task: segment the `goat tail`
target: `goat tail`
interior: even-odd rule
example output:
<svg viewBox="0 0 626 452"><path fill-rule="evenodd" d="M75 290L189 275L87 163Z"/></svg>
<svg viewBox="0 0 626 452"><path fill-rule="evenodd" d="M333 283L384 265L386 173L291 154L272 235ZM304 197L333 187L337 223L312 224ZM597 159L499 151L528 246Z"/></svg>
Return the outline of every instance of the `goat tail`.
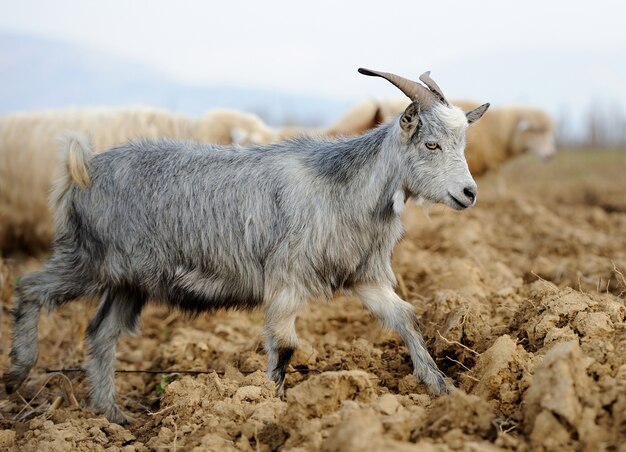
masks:
<svg viewBox="0 0 626 452"><path fill-rule="evenodd" d="M81 133L70 133L65 138L61 157L63 167L75 185L82 189L88 189L91 185L91 179L89 175L89 170L90 162L94 155L89 137L85 134Z"/></svg>
<svg viewBox="0 0 626 452"><path fill-rule="evenodd" d="M58 210L73 184L81 189L86 189L90 187L92 182L89 173L90 163L94 155L90 139L85 133L72 132L63 137L60 156L59 177L55 183L51 194L50 203L54 211Z"/></svg>

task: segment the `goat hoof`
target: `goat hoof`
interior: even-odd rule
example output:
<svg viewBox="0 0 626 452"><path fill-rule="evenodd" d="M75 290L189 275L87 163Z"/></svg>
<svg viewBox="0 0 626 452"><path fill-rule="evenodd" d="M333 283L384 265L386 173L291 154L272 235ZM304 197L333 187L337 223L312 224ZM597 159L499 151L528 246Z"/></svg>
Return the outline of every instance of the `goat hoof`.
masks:
<svg viewBox="0 0 626 452"><path fill-rule="evenodd" d="M448 380L442 372L439 371L435 372L431 372L425 377L416 376L428 387L428 393L432 396L437 396L445 394L449 394L454 387Z"/></svg>
<svg viewBox="0 0 626 452"><path fill-rule="evenodd" d="M125 414L119 407L116 406L106 411L105 415L109 422L117 424L123 426L127 426L133 422L133 418Z"/></svg>
<svg viewBox="0 0 626 452"><path fill-rule="evenodd" d="M276 394L274 395L282 401L285 401L285 392L284 385L282 385L276 389Z"/></svg>
<svg viewBox="0 0 626 452"><path fill-rule="evenodd" d="M20 370L15 369L11 369L3 376L5 386L5 390L7 394L11 394L17 390L22 384L25 380L28 374L28 371L25 372Z"/></svg>
<svg viewBox="0 0 626 452"><path fill-rule="evenodd" d="M430 386L428 388L429 395L434 396L438 396L448 394L451 392L454 387L454 386L446 382L442 383L444 384L438 385L436 387Z"/></svg>

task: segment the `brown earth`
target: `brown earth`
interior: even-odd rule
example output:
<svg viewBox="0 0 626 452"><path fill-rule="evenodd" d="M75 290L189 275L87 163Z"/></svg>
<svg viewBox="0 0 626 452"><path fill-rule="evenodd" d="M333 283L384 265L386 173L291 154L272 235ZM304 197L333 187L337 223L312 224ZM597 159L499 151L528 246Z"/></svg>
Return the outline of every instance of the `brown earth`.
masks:
<svg viewBox="0 0 626 452"><path fill-rule="evenodd" d="M626 153L589 153L564 153L545 166L529 157L508 165L500 175L479 180L479 206L461 214L436 206L428 219L418 207L410 207L405 215L406 237L395 251L394 264L399 280L398 292L414 305L420 316L429 347L439 365L458 388L449 395L432 399L412 374L407 350L395 334L381 330L355 300L340 298L329 303L313 304L297 323L302 342L289 370L286 401L275 398L273 385L265 378L261 313L222 312L191 320L156 306L143 314L141 336L122 338L118 352L118 370L157 369L163 373L117 373L120 404L137 420L128 428L120 427L89 411L81 372L46 372L46 368L80 367L85 351L82 338L93 307L77 302L42 319L40 361L18 396L0 395L0 449L27 450L323 450L327 451L482 450L626 450ZM12 288L18 275L41 264L38 260L14 257L0 262L0 293L3 309L0 367L7 368ZM211 373L183 374L176 370L217 370Z"/></svg>

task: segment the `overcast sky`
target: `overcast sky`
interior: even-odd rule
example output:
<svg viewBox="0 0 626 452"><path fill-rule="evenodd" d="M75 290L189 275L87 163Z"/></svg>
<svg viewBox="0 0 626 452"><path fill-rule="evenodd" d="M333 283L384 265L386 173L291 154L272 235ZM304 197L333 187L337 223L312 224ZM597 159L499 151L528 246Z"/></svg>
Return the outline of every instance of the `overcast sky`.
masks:
<svg viewBox="0 0 626 452"><path fill-rule="evenodd" d="M356 68L362 66L391 71L416 78L423 70L443 68L459 61L477 59L520 51L545 49L594 52L626 49L626 3L619 1L530 0L513 2L503 0L403 2L365 0L300 2L272 0L258 1L182 1L142 0L70 1L0 0L0 27L62 39L148 63L174 78L188 83L241 85L345 98L365 95L387 95L394 89L357 77Z"/></svg>

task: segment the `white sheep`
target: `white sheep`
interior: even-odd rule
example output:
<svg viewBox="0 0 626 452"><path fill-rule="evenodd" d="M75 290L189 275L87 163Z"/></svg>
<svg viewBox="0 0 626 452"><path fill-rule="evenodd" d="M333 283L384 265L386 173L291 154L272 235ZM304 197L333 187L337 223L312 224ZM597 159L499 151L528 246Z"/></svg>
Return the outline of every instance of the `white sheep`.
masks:
<svg viewBox="0 0 626 452"><path fill-rule="evenodd" d="M337 136L349 136L358 135L374 128L387 120L387 118L391 119L391 115L385 114L379 105L372 101L366 101L345 113L342 117L329 127L319 128L295 127L284 127L278 130L277 133L279 139L287 139L299 136L314 136L312 135L336 137Z"/></svg>
<svg viewBox="0 0 626 452"><path fill-rule="evenodd" d="M195 126L193 134L189 137L201 142L215 144L230 145L269 144L280 140L280 136L279 132L266 125L264 121L256 115L233 110L220 109L211 111L195 122Z"/></svg>

